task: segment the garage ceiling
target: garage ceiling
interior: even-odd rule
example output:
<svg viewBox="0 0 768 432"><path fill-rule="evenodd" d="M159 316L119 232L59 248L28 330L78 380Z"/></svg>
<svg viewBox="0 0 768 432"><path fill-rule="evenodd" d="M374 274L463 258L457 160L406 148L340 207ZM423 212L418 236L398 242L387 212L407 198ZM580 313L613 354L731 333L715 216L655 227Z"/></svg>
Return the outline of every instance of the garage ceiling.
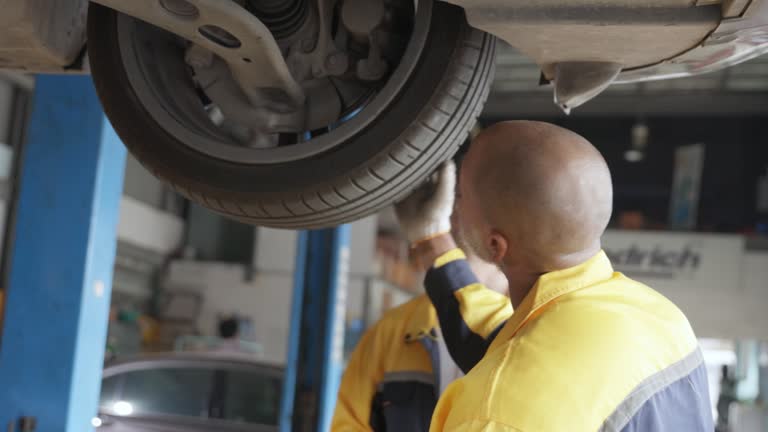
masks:
<svg viewBox="0 0 768 432"><path fill-rule="evenodd" d="M763 56L725 70L693 77L670 80L612 86L596 99L575 110L572 116L681 115L714 115L731 116L768 114L768 56ZM498 46L496 77L484 115L487 118L510 117L559 117L564 116L552 103L552 90L550 86L539 86L540 71L538 66L506 44L500 42Z"/></svg>

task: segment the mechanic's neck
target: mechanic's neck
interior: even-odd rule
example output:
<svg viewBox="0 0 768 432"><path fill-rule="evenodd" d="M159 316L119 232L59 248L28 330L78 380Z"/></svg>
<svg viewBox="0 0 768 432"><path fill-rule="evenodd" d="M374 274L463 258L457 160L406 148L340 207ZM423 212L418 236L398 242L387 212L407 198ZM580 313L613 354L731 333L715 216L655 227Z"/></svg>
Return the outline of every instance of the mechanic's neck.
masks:
<svg viewBox="0 0 768 432"><path fill-rule="evenodd" d="M506 277L509 282L509 295L512 306L515 310L520 306L524 299L533 288L541 274L536 274L512 272L509 273L505 272Z"/></svg>
<svg viewBox="0 0 768 432"><path fill-rule="evenodd" d="M532 289L543 272L535 271L535 267L531 265L528 257L521 253L521 249L515 248L515 253L507 253L497 264L507 278L509 287L509 297L514 310L518 310L524 299Z"/></svg>
<svg viewBox="0 0 768 432"><path fill-rule="evenodd" d="M576 253L561 254L542 260L532 261L520 256L502 262L500 267L507 278L509 282L509 296L514 309L518 308L524 299L533 288L541 276L550 272L557 271L573 267L581 264L587 261L601 250L601 246L599 240L589 247ZM517 263L527 263L521 265Z"/></svg>

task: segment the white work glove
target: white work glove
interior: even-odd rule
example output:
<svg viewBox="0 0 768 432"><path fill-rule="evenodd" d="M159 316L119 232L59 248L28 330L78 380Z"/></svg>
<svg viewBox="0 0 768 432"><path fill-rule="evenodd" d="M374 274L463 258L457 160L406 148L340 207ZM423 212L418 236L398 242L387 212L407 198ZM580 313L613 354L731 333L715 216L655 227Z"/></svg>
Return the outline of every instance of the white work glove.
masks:
<svg viewBox="0 0 768 432"><path fill-rule="evenodd" d="M456 182L456 166L451 160L443 164L425 183L417 188L406 198L394 206L401 228L407 239L412 245L450 232L451 228L450 218L453 210Z"/></svg>

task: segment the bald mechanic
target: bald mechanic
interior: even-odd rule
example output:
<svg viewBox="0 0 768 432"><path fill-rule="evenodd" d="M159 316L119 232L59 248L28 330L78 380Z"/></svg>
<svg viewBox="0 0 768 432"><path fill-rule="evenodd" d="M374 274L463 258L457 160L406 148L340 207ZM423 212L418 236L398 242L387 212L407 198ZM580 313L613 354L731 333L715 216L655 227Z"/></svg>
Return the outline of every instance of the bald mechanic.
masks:
<svg viewBox="0 0 768 432"><path fill-rule="evenodd" d="M451 384L441 397L432 419L430 431L508 431L523 432L578 431L709 432L713 430L705 367L694 333L682 312L661 294L614 271L599 242L612 211L612 184L607 164L595 148L581 136L553 125L535 122L504 122L487 129L473 142L460 171L457 199L460 234L480 257L499 266L509 280L509 293L515 312L493 340L482 360L464 377ZM448 233L426 241L422 246L436 262L427 277L440 273L441 260L456 247ZM455 297L454 291L428 291L436 306ZM452 205L436 197L425 209Z"/></svg>
<svg viewBox="0 0 768 432"><path fill-rule="evenodd" d="M458 262L467 267L466 275L453 280L452 285L435 287L443 281L426 279L426 288L458 292L453 301L443 304L440 314L445 332L441 332L435 310L425 294L388 312L365 333L352 354L342 380L332 426L332 431L386 431L409 432L427 431L439 394L453 381L461 376L481 359L494 333L513 311L506 295L507 281L498 268L471 255L467 257L459 249L453 249L451 254L437 265L444 269L452 269ZM397 214L403 231L412 244L416 260L425 263L425 269L432 266L434 260L424 261L419 259L421 254L430 254L420 244L431 245L430 238L450 233L452 205L426 210L430 217L425 217L424 204L434 198L439 202L453 202L455 168L449 163L439 173L437 182L424 185L397 206ZM465 353L455 361L449 355L446 339Z"/></svg>

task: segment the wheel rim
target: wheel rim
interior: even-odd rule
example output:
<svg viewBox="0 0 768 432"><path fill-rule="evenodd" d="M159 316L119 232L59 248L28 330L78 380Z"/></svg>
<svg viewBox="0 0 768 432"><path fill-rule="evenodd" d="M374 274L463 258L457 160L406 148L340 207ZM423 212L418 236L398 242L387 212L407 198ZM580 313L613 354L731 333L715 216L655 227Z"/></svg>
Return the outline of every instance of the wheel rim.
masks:
<svg viewBox="0 0 768 432"><path fill-rule="evenodd" d="M123 64L130 84L143 107L165 131L186 147L215 158L235 163L259 165L283 163L304 159L326 152L339 146L365 129L392 103L412 74L426 42L432 13L432 0L421 0L416 8L411 36L400 61L383 86L354 115L346 114L347 119L329 131L308 141L273 148L256 148L244 146L233 139L211 121L203 106L184 58L183 50L169 33L121 14L117 18L118 43Z"/></svg>

